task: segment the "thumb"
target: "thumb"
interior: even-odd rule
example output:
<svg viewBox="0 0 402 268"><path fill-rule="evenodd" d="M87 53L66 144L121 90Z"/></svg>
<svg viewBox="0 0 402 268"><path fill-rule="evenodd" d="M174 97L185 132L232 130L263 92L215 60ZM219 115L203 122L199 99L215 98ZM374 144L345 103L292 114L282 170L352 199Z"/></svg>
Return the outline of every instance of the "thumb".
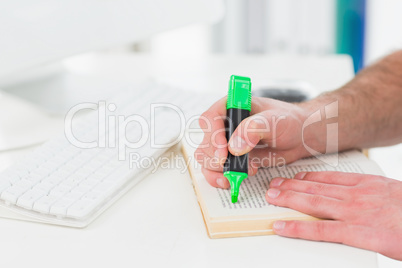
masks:
<svg viewBox="0 0 402 268"><path fill-rule="evenodd" d="M228 148L230 152L234 155L242 155L247 153L257 146L258 143L263 139L269 139L271 135L269 123L264 113L258 113L243 120L236 129L229 140L229 144ZM264 145L265 148L268 145Z"/></svg>

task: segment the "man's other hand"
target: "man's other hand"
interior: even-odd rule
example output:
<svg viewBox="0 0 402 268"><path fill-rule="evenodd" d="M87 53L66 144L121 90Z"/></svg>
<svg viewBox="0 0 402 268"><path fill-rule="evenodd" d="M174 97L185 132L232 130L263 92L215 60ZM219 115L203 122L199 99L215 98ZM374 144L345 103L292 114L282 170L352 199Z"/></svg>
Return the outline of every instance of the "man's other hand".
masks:
<svg viewBox="0 0 402 268"><path fill-rule="evenodd" d="M269 203L274 205L291 208L310 215L327 220L317 221L275 221L274 226L275 233L282 236L312 240L334 242L375 251L392 258L402 261L402 182L379 176L349 173L333 172L307 172L297 174L294 179L276 178L271 181L270 188L267 192L266 198Z"/></svg>

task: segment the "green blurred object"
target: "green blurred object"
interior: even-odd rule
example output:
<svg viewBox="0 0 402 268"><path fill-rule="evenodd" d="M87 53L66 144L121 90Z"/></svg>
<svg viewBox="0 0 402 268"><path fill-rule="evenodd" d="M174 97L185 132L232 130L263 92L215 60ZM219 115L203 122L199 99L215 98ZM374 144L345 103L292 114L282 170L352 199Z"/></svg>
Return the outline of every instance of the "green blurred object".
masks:
<svg viewBox="0 0 402 268"><path fill-rule="evenodd" d="M230 79L229 86L227 101L227 109L233 108L238 109L242 109L250 111L251 109L251 79L247 77L238 76L232 75Z"/></svg>
<svg viewBox="0 0 402 268"><path fill-rule="evenodd" d="M230 184L231 190L231 199L232 203L236 203L238 199L239 191L240 186L242 181L248 177L248 174L241 172L230 171L226 171L225 173L224 171L224 175L228 180Z"/></svg>
<svg viewBox="0 0 402 268"><path fill-rule="evenodd" d="M353 58L354 68L356 73L363 68L364 64L365 23L366 17L365 15L366 11L366 0L337 0L336 22L336 52L339 54L349 54Z"/></svg>

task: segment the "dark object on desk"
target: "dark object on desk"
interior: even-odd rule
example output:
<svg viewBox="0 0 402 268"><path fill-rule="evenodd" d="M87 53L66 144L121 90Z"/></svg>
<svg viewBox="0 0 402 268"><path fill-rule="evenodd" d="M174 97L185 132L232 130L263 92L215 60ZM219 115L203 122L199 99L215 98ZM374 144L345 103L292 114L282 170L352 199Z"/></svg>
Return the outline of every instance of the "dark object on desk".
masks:
<svg viewBox="0 0 402 268"><path fill-rule="evenodd" d="M253 96L270 98L286 102L293 103L303 102L309 100L310 98L309 94L303 91L296 89L287 89L265 88L260 88L262 89L257 89L252 92Z"/></svg>

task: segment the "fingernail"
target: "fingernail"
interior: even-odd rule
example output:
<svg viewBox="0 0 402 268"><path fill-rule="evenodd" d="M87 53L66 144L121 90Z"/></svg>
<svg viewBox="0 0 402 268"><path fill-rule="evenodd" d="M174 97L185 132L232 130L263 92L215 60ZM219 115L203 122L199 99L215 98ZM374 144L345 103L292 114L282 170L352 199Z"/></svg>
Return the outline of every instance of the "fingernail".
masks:
<svg viewBox="0 0 402 268"><path fill-rule="evenodd" d="M297 174L296 175L294 178L294 179L298 179L301 180L305 177L307 173L306 172L302 172Z"/></svg>
<svg viewBox="0 0 402 268"><path fill-rule="evenodd" d="M280 191L278 189L274 189L272 188L268 190L267 194L269 197L274 199L275 198L280 194Z"/></svg>
<svg viewBox="0 0 402 268"><path fill-rule="evenodd" d="M230 141L230 146L233 150L234 151L241 153L246 147L246 142L239 136L235 136L237 137L232 137Z"/></svg>
<svg viewBox="0 0 402 268"><path fill-rule="evenodd" d="M281 185L283 183L284 179L280 178L276 178L272 180L270 184L271 187L277 187Z"/></svg>
<svg viewBox="0 0 402 268"><path fill-rule="evenodd" d="M216 181L217 184L222 188L226 188L224 182L222 178L218 178Z"/></svg>
<svg viewBox="0 0 402 268"><path fill-rule="evenodd" d="M273 228L276 230L283 230L286 224L286 222L284 221L275 221L273 225Z"/></svg>

